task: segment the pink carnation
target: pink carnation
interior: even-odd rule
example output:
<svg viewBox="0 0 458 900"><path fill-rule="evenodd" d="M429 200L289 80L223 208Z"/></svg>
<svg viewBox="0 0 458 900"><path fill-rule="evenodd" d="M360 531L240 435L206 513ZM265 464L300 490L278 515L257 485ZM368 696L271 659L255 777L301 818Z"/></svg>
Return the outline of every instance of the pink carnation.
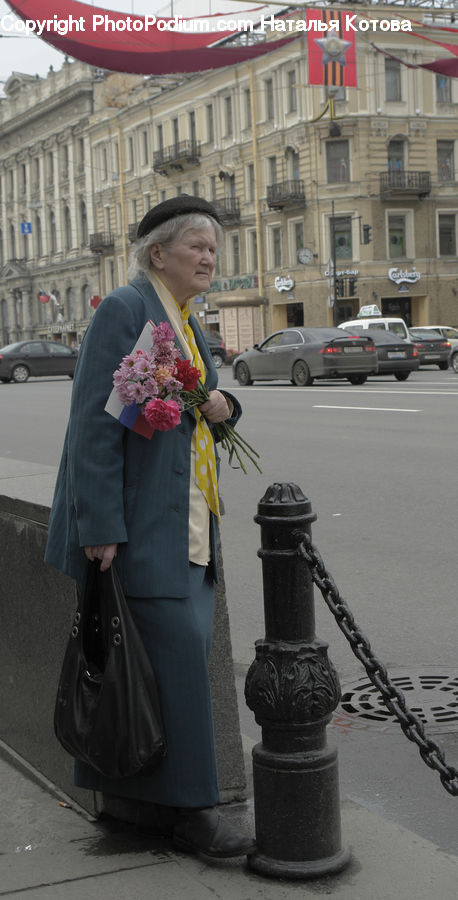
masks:
<svg viewBox="0 0 458 900"><path fill-rule="evenodd" d="M162 431L167 431L172 429L178 425L181 419L181 413L178 405L174 400L165 401L158 399L154 399L146 404L144 408L144 415L150 425L157 430Z"/></svg>
<svg viewBox="0 0 458 900"><path fill-rule="evenodd" d="M165 321L154 327L153 327L152 331L153 345L160 344L160 343L174 341L175 335L172 326L167 322Z"/></svg>

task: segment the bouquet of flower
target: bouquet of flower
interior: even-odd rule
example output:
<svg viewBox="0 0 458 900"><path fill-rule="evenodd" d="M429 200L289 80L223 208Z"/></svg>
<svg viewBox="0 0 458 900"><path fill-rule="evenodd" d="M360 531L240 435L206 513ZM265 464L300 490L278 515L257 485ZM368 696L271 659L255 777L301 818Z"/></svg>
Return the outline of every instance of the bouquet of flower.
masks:
<svg viewBox="0 0 458 900"><path fill-rule="evenodd" d="M149 428L135 426L135 430L151 438L154 430L169 431L178 425L183 411L203 404L210 396L208 390L200 380L201 372L187 360L182 359L174 342L175 334L169 323L163 322L151 328L152 348L148 351L137 348L123 358L113 377L113 384L121 402L128 413L130 406L140 411ZM242 453L262 472L256 460L260 456L226 421L212 425L216 435L220 440L223 448L228 451L230 465L235 457L246 475L246 469L242 457ZM121 422L131 428L129 416L120 416Z"/></svg>

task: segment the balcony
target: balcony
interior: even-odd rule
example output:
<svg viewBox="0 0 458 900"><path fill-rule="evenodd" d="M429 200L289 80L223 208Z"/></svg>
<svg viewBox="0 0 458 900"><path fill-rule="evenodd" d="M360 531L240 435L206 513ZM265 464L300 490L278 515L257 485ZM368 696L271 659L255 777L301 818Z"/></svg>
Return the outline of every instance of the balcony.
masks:
<svg viewBox="0 0 458 900"><path fill-rule="evenodd" d="M189 140L185 140L161 149L153 153L153 170L159 174L168 175L170 170L176 169L182 171L186 166L193 165L195 166L200 165L201 147L200 142Z"/></svg>
<svg viewBox="0 0 458 900"><path fill-rule="evenodd" d="M95 233L90 235L89 242L90 250L94 253L103 253L112 250L114 247L114 236L109 232L105 232L103 233Z"/></svg>
<svg viewBox="0 0 458 900"><path fill-rule="evenodd" d="M380 173L380 194L382 199L392 198L393 196L410 195L417 195L420 200L429 194L431 190L431 177L429 171L403 171L405 170L391 171Z"/></svg>
<svg viewBox="0 0 458 900"><path fill-rule="evenodd" d="M276 209L280 210L286 207L297 205L305 206L305 197L304 182L301 180L294 179L272 184L267 187L267 204L270 209Z"/></svg>
<svg viewBox="0 0 458 900"><path fill-rule="evenodd" d="M223 225L232 224L240 222L240 203L238 198L234 197L228 197L221 199L212 201L212 204L216 211Z"/></svg>

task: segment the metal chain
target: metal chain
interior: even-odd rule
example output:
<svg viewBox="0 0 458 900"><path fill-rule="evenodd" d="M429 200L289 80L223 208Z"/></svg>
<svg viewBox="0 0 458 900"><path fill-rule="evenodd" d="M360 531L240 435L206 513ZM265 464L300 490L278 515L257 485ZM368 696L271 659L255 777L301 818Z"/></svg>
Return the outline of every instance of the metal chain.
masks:
<svg viewBox="0 0 458 900"><path fill-rule="evenodd" d="M442 784L449 794L458 796L458 770L446 763L445 757L440 745L426 735L422 722L408 707L404 695L391 680L385 666L375 655L368 640L356 623L353 615L346 602L341 595L331 575L326 569L322 558L307 533L297 531L294 535L298 541L297 553L305 559L313 581L320 590L327 605L333 614L339 627L349 642L354 655L361 661L371 681L380 693L387 708L395 716L408 739L417 744L421 757L428 766L438 772Z"/></svg>

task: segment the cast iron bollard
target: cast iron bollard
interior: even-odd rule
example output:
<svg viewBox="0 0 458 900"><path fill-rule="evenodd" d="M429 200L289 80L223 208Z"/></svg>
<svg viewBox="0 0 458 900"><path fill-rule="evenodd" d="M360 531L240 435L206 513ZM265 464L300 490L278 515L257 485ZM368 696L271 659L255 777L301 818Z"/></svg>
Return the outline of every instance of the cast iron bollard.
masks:
<svg viewBox="0 0 458 900"><path fill-rule="evenodd" d="M245 689L246 701L262 728L262 741L253 748L254 791L257 853L249 858L249 866L262 875L297 879L329 875L342 869L349 859L349 852L341 847L340 815L337 752L326 745L326 727L341 696L337 674L327 655L327 644L315 638L313 586L306 562L297 552L298 540L294 532L303 531L311 534L311 523L316 520L309 501L295 483L272 484L260 502L255 520L261 525L261 549L258 553L262 560L266 639L256 641L256 657L247 674Z"/></svg>

